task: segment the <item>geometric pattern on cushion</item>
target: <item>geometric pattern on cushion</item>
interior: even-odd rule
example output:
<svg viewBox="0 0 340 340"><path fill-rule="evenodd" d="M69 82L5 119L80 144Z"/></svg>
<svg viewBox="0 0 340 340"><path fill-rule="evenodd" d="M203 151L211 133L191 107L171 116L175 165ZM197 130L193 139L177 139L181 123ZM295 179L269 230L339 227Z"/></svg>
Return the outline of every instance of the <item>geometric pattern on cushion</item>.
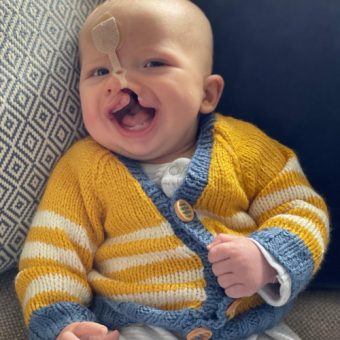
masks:
<svg viewBox="0 0 340 340"><path fill-rule="evenodd" d="M0 0L0 209L0 273L14 266L18 260L26 234L50 173L59 158L72 143L86 134L82 123L78 93L79 72L77 38L80 26L90 11L102 1L94 0Z"/></svg>

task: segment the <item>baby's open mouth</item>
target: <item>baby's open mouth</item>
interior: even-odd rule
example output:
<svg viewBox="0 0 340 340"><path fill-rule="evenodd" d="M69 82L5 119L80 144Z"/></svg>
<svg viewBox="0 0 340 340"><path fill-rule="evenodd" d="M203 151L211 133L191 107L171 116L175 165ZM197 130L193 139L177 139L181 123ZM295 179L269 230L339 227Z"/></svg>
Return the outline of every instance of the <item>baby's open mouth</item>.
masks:
<svg viewBox="0 0 340 340"><path fill-rule="evenodd" d="M150 125L155 115L155 109L153 108L142 107L139 103L137 95L133 92L127 89L122 90L130 96L130 101L126 106L119 110L111 113L111 116L115 118L118 123L122 128L132 131L141 131L147 129Z"/></svg>

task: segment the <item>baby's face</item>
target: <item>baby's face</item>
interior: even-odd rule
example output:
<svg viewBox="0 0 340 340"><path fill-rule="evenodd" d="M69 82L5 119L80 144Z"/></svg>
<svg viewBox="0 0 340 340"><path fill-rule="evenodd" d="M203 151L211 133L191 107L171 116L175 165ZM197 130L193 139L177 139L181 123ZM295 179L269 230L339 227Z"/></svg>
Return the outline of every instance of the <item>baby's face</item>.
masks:
<svg viewBox="0 0 340 340"><path fill-rule="evenodd" d="M140 9L131 13L121 10L113 11L119 28L120 41L116 55L124 74L124 79L114 74L112 57L98 50L93 40L87 37L81 41L81 64L80 93L84 123L89 133L96 141L114 152L130 158L148 162L167 162L182 156L191 156L194 150L197 130L197 119L199 111L208 112L211 107L206 105L206 80L209 76L207 69L193 46L188 46L188 39L183 37L188 32L182 32L171 14L167 15L164 11L141 5Z"/></svg>

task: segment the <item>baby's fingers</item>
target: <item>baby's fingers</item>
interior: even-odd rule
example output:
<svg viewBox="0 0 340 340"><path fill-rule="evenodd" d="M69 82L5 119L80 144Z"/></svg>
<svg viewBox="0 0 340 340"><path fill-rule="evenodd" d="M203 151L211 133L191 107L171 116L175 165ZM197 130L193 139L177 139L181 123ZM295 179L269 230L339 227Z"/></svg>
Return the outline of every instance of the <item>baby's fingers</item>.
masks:
<svg viewBox="0 0 340 340"><path fill-rule="evenodd" d="M214 239L212 243L207 246L208 250L209 250L215 246L222 243L227 242L233 241L238 238L240 237L238 236L226 234L220 233L222 234L218 234Z"/></svg>
<svg viewBox="0 0 340 340"><path fill-rule="evenodd" d="M83 340L88 339L93 336L99 337L101 339L108 334L108 330L106 326L98 323L87 321L81 322L75 322L70 324L63 329L57 338L57 340L72 340L81 339Z"/></svg>
<svg viewBox="0 0 340 340"><path fill-rule="evenodd" d="M119 338L119 333L116 329L115 331L110 332L106 335L105 340L118 340Z"/></svg>
<svg viewBox="0 0 340 340"><path fill-rule="evenodd" d="M213 247L208 250L208 261L213 264L214 263L216 263L220 261L224 261L229 259L231 254L230 253L230 247L228 243L220 243L213 246Z"/></svg>
<svg viewBox="0 0 340 340"><path fill-rule="evenodd" d="M78 326L73 330L73 333L77 336L82 339L86 336L102 336L106 335L108 331L107 327L98 323L92 322L80 322Z"/></svg>
<svg viewBox="0 0 340 340"><path fill-rule="evenodd" d="M113 331L106 334L107 335L102 335L86 336L79 338L82 340L119 340L119 332L117 331Z"/></svg>
<svg viewBox="0 0 340 340"><path fill-rule="evenodd" d="M79 337L78 337L71 332L69 331L65 332L62 333L62 334L58 336L57 340L79 340Z"/></svg>

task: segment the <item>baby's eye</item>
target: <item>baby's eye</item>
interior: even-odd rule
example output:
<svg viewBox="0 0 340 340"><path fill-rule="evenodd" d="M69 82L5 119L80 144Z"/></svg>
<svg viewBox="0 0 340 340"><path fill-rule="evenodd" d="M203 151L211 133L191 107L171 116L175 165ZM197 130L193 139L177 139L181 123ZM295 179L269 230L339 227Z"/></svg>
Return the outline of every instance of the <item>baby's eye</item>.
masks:
<svg viewBox="0 0 340 340"><path fill-rule="evenodd" d="M102 68L99 68L95 69L94 73L92 74L95 76L103 76L109 73L110 71L106 68L100 67Z"/></svg>
<svg viewBox="0 0 340 340"><path fill-rule="evenodd" d="M165 66L166 64L165 62L156 60L151 60L153 61L148 61L144 66L144 68L153 68Z"/></svg>

